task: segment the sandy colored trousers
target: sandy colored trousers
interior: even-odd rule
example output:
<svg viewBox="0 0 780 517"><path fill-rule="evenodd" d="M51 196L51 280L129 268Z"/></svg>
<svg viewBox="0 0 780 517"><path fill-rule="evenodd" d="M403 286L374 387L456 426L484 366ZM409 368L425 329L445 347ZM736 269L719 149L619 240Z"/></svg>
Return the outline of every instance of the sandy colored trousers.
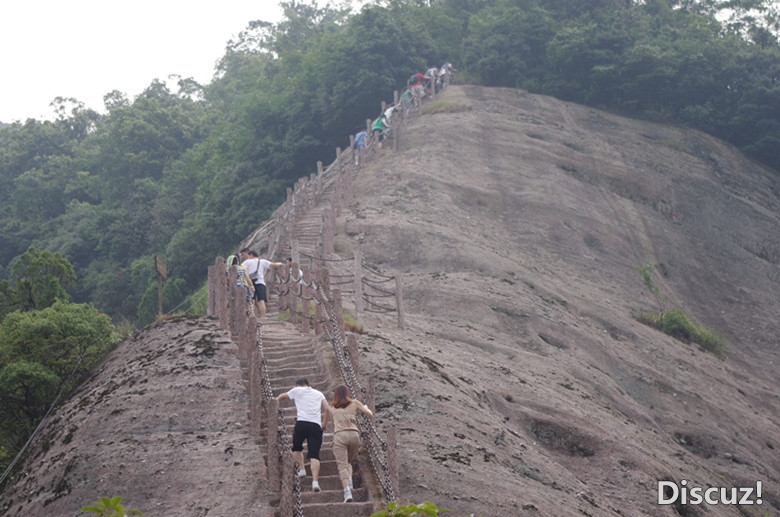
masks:
<svg viewBox="0 0 780 517"><path fill-rule="evenodd" d="M353 473L351 462L357 454L360 447L360 435L358 431L352 430L337 431L334 435L332 449L337 462L337 466L343 489L348 486L348 482Z"/></svg>

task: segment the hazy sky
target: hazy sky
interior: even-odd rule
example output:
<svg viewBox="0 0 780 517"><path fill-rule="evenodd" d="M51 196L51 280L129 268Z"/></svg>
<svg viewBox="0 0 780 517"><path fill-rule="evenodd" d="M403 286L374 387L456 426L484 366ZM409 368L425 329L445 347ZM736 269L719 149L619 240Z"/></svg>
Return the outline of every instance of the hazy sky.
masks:
<svg viewBox="0 0 780 517"><path fill-rule="evenodd" d="M223 55L226 43L244 29L250 20L278 21L282 15L277 0L222 0L215 2L172 0L134 0L130 2L113 0L6 0L0 13L0 121L6 123L29 118L54 118L49 104L57 96L76 98L88 107L103 112L103 95L117 89L133 99L155 79L166 80L171 73L192 78L202 83L210 83L216 61Z"/></svg>

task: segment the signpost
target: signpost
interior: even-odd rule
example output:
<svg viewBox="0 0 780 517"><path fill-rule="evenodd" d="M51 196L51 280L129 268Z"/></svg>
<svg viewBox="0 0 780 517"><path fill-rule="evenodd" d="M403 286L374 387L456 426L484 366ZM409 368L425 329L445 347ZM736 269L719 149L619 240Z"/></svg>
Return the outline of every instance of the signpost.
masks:
<svg viewBox="0 0 780 517"><path fill-rule="evenodd" d="M162 292L163 282L167 277L167 267L165 263L156 255L154 256L155 264L155 268L158 275L158 317L163 315L163 301Z"/></svg>

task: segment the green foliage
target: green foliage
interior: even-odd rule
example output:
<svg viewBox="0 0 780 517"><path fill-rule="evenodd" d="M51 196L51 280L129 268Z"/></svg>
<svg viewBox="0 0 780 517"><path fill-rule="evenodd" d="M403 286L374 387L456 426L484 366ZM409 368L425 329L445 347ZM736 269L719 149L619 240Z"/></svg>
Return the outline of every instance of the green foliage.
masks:
<svg viewBox="0 0 780 517"><path fill-rule="evenodd" d="M58 300L67 301L68 297L66 290L75 283L75 275L72 265L59 253L45 250L41 251L31 246L11 267L11 281L0 281L0 318L12 310L22 310L26 311L45 308L50 306Z"/></svg>
<svg viewBox="0 0 780 517"><path fill-rule="evenodd" d="M656 299L659 306L659 310L663 312L664 310L664 305L667 299L660 294L660 288L652 281L652 274L655 269L651 261L647 261L644 265L636 267L642 278L644 285Z"/></svg>
<svg viewBox="0 0 780 517"><path fill-rule="evenodd" d="M356 333L362 333L364 330L363 325L354 317L351 314L344 312L343 316L344 320L344 326L345 330Z"/></svg>
<svg viewBox="0 0 780 517"><path fill-rule="evenodd" d="M82 511L88 512L99 515L110 517L125 517L129 514L137 515L141 515L144 513L139 510L133 509L126 511L123 505L121 504L122 498L121 496L114 496L110 498L106 497L101 497L95 502L90 505L82 507Z"/></svg>
<svg viewBox="0 0 780 517"><path fill-rule="evenodd" d="M704 350L711 352L721 358L725 352L727 344L726 338L707 328L703 328L696 324L680 308L664 309L664 304L667 299L660 295L660 288L652 281L652 274L654 270L653 264L649 261L643 265L637 267L644 284L657 300L660 309L660 313L651 313L645 312L635 315L637 321L655 328L676 339L686 343L696 343Z"/></svg>
<svg viewBox="0 0 780 517"><path fill-rule="evenodd" d="M637 316L637 320L655 328L676 339L686 343L692 342L698 344L703 349L712 353L721 358L726 349L726 340L714 331L698 326L680 309L674 308L657 314L647 313L642 313Z"/></svg>
<svg viewBox="0 0 780 517"><path fill-rule="evenodd" d="M1 443L11 449L15 449L22 445L40 420L46 413L56 394L60 384L60 378L53 372L41 364L24 360L18 360L3 367L0 371L0 437Z"/></svg>
<svg viewBox="0 0 780 517"><path fill-rule="evenodd" d="M75 377L73 383L83 375L119 341L108 316L99 312L90 304L73 304L60 301L56 301L53 305L42 310L26 312L18 311L8 314L0 326L0 365L22 360L42 365L62 379L68 378L74 371Z"/></svg>
<svg viewBox="0 0 780 517"><path fill-rule="evenodd" d="M442 513L449 511L447 508L441 508L431 502L426 502L415 504L401 505L394 501L389 503L387 509L381 510L372 514L371 517L409 517L436 516Z"/></svg>

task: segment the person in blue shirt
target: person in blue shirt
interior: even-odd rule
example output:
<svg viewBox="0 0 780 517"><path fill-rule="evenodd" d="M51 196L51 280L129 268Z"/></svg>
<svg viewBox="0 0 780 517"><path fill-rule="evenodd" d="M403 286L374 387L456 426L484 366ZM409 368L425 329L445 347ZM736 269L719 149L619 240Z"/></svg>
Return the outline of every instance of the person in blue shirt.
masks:
<svg viewBox="0 0 780 517"><path fill-rule="evenodd" d="M355 134L354 152L355 160L355 166L359 165L360 159L365 149L366 143L366 139L367 135L366 131L361 131Z"/></svg>

